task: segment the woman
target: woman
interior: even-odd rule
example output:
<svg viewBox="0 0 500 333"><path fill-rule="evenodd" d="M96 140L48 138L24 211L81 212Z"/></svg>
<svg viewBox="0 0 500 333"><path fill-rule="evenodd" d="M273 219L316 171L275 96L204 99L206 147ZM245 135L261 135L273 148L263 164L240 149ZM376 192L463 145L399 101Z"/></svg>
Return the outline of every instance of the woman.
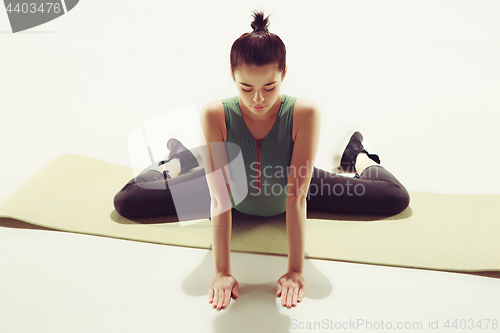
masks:
<svg viewBox="0 0 500 333"><path fill-rule="evenodd" d="M286 225L288 241L288 271L277 280L277 294L283 307L291 308L303 299L305 287L303 272L306 209L328 212L342 213L396 215L409 205L409 195L403 185L381 165L378 156L367 152L362 145L363 138L359 132L349 134L337 155L338 166L351 168L357 173L354 178L343 177L314 167L320 132L320 111L318 106L310 100L280 94L281 84L286 75L285 46L278 36L267 31L268 19L260 12L254 12L253 32L244 34L235 41L231 49L231 74L240 95L208 103L201 111L200 118L205 148L200 150L205 166L189 174L181 175L198 164L196 157L177 140L172 139L167 143L170 153L168 160L158 163L169 171L147 169L135 180L131 180L115 198L116 211L128 218L177 214L169 188L196 179L204 179L199 185L186 187L184 195L187 201L196 193L207 193L212 227L212 247L216 274L209 289L209 303L218 310L227 308L231 298L238 298L238 283L231 273L230 260L231 212L232 208L250 215L272 216L286 212ZM141 182L163 183L164 191L152 191L141 186ZM207 217L205 212L197 211L194 206L192 218ZM243 168L237 162L238 156L243 156Z"/></svg>

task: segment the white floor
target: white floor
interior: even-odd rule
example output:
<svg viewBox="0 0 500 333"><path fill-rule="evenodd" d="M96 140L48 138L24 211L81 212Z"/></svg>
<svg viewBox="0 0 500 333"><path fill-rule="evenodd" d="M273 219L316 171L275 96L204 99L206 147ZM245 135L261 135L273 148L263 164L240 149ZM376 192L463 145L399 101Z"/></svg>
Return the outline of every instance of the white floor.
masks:
<svg viewBox="0 0 500 333"><path fill-rule="evenodd" d="M488 319L499 320L500 279L462 274L306 259L305 270L307 289L303 302L293 309L282 308L275 296L276 280L286 271L286 257L233 253L231 258L234 275L240 284L240 298L232 301L227 309L219 312L212 309L208 302L208 289L213 271L211 251L183 248L52 231L0 228L0 234L0 296L0 332L283 332L301 331L316 322L316 329L305 330L315 332L334 330L336 324L362 331L370 331L367 321L373 325L372 330L405 327L404 331L448 331L445 326L448 320L451 327L456 319L458 327L482 322L483 329L465 329L460 331L479 332L494 332L492 320L487 331L485 327ZM438 330L428 328L431 322L439 326Z"/></svg>
<svg viewBox="0 0 500 333"><path fill-rule="evenodd" d="M390 0L345 2L325 0L310 2L257 1L250 3L196 1L182 2L149 1L147 6L137 0L108 1L84 0L64 16L24 32L12 34L6 12L0 9L0 169L2 176L0 203L55 157L65 154L79 154L121 165L130 164L128 140L134 129L151 119L191 105L199 109L209 101L238 94L229 74L229 49L236 38L250 30L251 9L262 9L270 15L270 28L286 43L288 71L281 92L315 101L322 109L322 131L316 166L329 168L332 151L351 127L364 133L367 150L380 156L384 165L411 191L461 194L500 193L500 182L494 171L500 160L496 153L499 118L500 59L500 2L457 2L453 0L404 2ZM231 302L228 309L217 313L208 303L208 289L213 269L210 251L128 241L52 231L0 228L0 332L276 332L354 330L431 331L498 332L500 279L463 274L316 260L306 260L305 273L307 287L304 301L293 309L283 309L275 297L276 281L286 271L286 257L232 253L232 270L240 285L240 299Z"/></svg>

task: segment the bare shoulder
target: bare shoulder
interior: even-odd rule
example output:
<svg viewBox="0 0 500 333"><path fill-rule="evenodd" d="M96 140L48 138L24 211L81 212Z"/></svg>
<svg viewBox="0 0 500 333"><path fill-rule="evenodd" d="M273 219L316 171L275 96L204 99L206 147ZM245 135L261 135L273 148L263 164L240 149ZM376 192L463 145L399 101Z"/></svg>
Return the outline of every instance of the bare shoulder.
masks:
<svg viewBox="0 0 500 333"><path fill-rule="evenodd" d="M206 122L209 126L211 130L216 129L220 131L225 142L227 135L225 120L224 106L221 100L215 100L208 103L203 107L201 111L200 116L202 123Z"/></svg>
<svg viewBox="0 0 500 333"><path fill-rule="evenodd" d="M292 136L295 143L298 131L305 126L308 129L317 130L319 127L319 123L321 120L321 114L319 106L314 102L308 99L304 98L298 98L295 102L294 106L293 123L293 127Z"/></svg>
<svg viewBox="0 0 500 333"><path fill-rule="evenodd" d="M294 109L294 115L296 112L299 116L303 116L304 114L319 113L320 113L320 109L318 105L314 102L306 98L298 98L295 102Z"/></svg>
<svg viewBox="0 0 500 333"><path fill-rule="evenodd" d="M203 107L202 111L206 116L211 117L219 117L224 115L224 107L221 100L215 100L208 103Z"/></svg>

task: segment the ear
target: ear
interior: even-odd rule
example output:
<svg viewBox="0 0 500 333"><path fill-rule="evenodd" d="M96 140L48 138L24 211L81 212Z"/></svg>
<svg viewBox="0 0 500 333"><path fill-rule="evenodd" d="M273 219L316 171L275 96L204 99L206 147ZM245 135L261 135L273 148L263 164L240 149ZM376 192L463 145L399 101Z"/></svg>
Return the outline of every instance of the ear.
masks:
<svg viewBox="0 0 500 333"><path fill-rule="evenodd" d="M287 72L287 65L285 65L285 68L283 73L282 82L285 77Z"/></svg>

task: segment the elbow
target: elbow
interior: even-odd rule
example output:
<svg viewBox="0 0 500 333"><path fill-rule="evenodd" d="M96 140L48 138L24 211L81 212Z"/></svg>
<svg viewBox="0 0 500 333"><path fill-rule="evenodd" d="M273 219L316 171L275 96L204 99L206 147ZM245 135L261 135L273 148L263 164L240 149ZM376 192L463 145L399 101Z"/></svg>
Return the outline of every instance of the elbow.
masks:
<svg viewBox="0 0 500 333"><path fill-rule="evenodd" d="M307 197L305 194L299 193L298 194L288 195L287 198L287 205L299 206L303 206L305 207L307 201Z"/></svg>
<svg viewBox="0 0 500 333"><path fill-rule="evenodd" d="M287 202L301 203L305 203L307 200L309 184L305 185L302 185L297 187L290 184L288 184L287 187Z"/></svg>
<svg viewBox="0 0 500 333"><path fill-rule="evenodd" d="M229 212L232 208L231 201L229 197L230 196L223 197L225 196L219 197L221 196L212 196L211 201L211 217L217 216L221 214Z"/></svg>

